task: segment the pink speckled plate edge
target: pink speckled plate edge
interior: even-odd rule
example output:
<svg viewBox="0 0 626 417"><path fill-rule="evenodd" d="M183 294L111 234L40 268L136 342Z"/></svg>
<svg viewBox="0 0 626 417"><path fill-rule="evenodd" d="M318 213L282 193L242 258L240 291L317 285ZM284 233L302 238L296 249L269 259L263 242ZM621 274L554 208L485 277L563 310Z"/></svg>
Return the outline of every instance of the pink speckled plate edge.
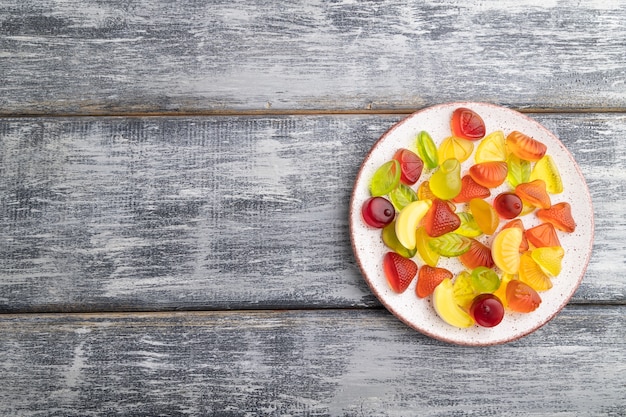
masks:
<svg viewBox="0 0 626 417"><path fill-rule="evenodd" d="M356 178L350 202L349 219L351 244L358 265L370 289L385 307L400 320L417 331L436 339L457 345L485 346L506 343L528 335L547 323L565 307L581 283L591 256L594 230L593 208L590 193L581 171L570 153L556 136L536 121L525 115L511 109L487 103L456 102L437 105L415 112L391 127L372 147L362 163ZM559 233L559 238L566 251L561 274L553 280L554 287L547 292L541 293L543 302L537 310L528 314L506 312L504 320L498 326L491 328L473 327L466 329L458 329L449 325L439 318L433 308L431 298L419 299L415 294L416 279L403 294L396 294L388 288L382 267L382 257L387 250L382 242L379 229L370 228L362 221L361 206L369 194L368 185L373 172L383 163L391 159L396 150L403 147L414 150L417 132L424 130L430 133L437 145L450 134L449 121L453 110L459 107L467 107L479 113L485 122L488 133L502 129L506 135L513 130L522 131L546 144L560 171L564 184L564 193L552 197L552 202L569 201L577 226L576 231L571 234ZM462 269L457 260L444 259L441 266L449 268L455 274ZM522 218L527 228L539 223L532 214ZM473 156L463 164L463 173L473 162ZM503 185L492 192L492 198L507 187ZM425 171L415 187L431 174ZM423 265L422 261L416 256L417 265Z"/></svg>

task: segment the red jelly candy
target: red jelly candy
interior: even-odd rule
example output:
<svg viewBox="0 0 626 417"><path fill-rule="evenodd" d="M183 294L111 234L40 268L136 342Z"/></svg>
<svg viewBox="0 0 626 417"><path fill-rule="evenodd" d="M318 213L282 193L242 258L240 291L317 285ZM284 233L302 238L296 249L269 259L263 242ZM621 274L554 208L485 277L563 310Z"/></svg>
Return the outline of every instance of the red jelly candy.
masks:
<svg viewBox="0 0 626 417"><path fill-rule="evenodd" d="M454 136L465 139L472 140L477 140L483 138L486 132L485 124L482 118L475 112L467 108L457 108L453 113L451 119L451 129Z"/></svg>
<svg viewBox="0 0 626 417"><path fill-rule="evenodd" d="M393 159L397 160L400 164L401 170L401 182L408 185L412 185L416 183L421 176L424 164L421 158L413 152L407 149L399 149L395 154Z"/></svg>
<svg viewBox="0 0 626 417"><path fill-rule="evenodd" d="M387 281L393 291L400 294L406 290L416 275L418 269L417 264L410 259L402 257L402 256L394 252L387 252L383 259L383 267Z"/></svg>
<svg viewBox="0 0 626 417"><path fill-rule="evenodd" d="M521 213L523 206L522 201L520 197L513 193L508 192L504 192L495 197L493 204L494 207L500 216L507 219L512 219L516 217Z"/></svg>
<svg viewBox="0 0 626 417"><path fill-rule="evenodd" d="M468 202L475 198L479 198L483 199L489 197L491 194L490 190L474 181L470 175L464 175L461 180L462 184L460 193L456 197L451 200L456 203L461 203Z"/></svg>
<svg viewBox="0 0 626 417"><path fill-rule="evenodd" d="M382 197L371 197L365 201L362 207L362 215L364 220L369 226L377 228L382 228L393 222L395 215L395 209L390 201Z"/></svg>
<svg viewBox="0 0 626 417"><path fill-rule="evenodd" d="M446 202L437 198L432 201L432 204L422 221L426 233L431 237L438 237L455 230L461 225L461 221L458 215L453 210L447 202Z"/></svg>
<svg viewBox="0 0 626 417"><path fill-rule="evenodd" d="M423 298L433 293L436 287L446 278L450 279L454 276L451 272L444 268L432 267L428 265L425 265L420 268L418 275L418 279L416 289L416 293L418 297Z"/></svg>

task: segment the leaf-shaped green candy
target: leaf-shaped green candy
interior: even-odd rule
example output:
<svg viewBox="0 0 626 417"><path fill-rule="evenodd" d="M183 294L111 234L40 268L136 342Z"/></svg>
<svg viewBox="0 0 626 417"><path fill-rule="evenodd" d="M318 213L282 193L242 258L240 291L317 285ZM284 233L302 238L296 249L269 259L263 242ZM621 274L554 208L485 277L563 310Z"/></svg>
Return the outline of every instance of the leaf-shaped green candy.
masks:
<svg viewBox="0 0 626 417"><path fill-rule="evenodd" d="M455 233L468 237L477 237L483 234L472 214L467 212L461 212L457 214L461 221L461 225L455 231Z"/></svg>
<svg viewBox="0 0 626 417"><path fill-rule="evenodd" d="M531 166L530 162L522 159L513 154L510 154L507 160L508 171L507 174L507 180L511 187L515 188L519 184L528 182L530 177L531 171Z"/></svg>
<svg viewBox="0 0 626 417"><path fill-rule="evenodd" d="M438 151L436 146L431 136L425 131L421 131L417 137L417 152L418 156L422 159L425 165L429 169L433 169L437 167L439 163L438 158Z"/></svg>
<svg viewBox="0 0 626 417"><path fill-rule="evenodd" d="M429 244L431 248L442 256L449 257L456 257L462 255L470 249L471 243L471 239L467 237L451 232L430 240Z"/></svg>
<svg viewBox="0 0 626 417"><path fill-rule="evenodd" d="M418 200L418 197L415 191L410 187L402 183L401 182L398 186L389 193L389 197L396 210L401 211L405 206L414 201Z"/></svg>
<svg viewBox="0 0 626 417"><path fill-rule="evenodd" d="M392 160L385 163L377 169L372 178L370 184L370 192L372 196L382 196L386 195L396 188L400 182L401 174L401 170L400 163L396 160Z"/></svg>

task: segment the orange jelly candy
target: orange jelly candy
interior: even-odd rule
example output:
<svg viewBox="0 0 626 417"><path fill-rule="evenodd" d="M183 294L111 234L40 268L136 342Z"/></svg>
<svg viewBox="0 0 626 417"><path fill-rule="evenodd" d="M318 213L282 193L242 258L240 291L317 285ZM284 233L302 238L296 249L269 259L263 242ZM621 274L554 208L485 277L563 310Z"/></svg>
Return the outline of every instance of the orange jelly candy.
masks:
<svg viewBox="0 0 626 417"><path fill-rule="evenodd" d="M546 145L518 131L513 131L506 137L506 144L509 151L521 159L529 161L537 161L543 157L546 153L547 149Z"/></svg>
<svg viewBox="0 0 626 417"><path fill-rule="evenodd" d="M541 298L537 291L528 285L518 280L514 279L507 284L506 291L506 297L509 310L510 309L517 312L526 313L536 310L542 302Z"/></svg>
<svg viewBox="0 0 626 417"><path fill-rule="evenodd" d="M469 174L476 183L488 188L493 188L499 186L505 181L508 171L507 163L502 161L490 161L473 165L469 170Z"/></svg>
<svg viewBox="0 0 626 417"><path fill-rule="evenodd" d="M575 230L576 224L571 213L571 206L566 201L552 205L549 209L541 209L537 210L536 214L539 219L545 222L551 223L556 228L567 233L571 233Z"/></svg>
<svg viewBox="0 0 626 417"><path fill-rule="evenodd" d="M551 223L543 223L539 225L531 228L526 231L526 237L529 242L536 248L543 247L556 247L561 245L554 227Z"/></svg>
<svg viewBox="0 0 626 417"><path fill-rule="evenodd" d="M488 198L491 194L489 188L483 186L474 181L471 176L467 175L462 177L461 182L462 183L460 192L452 201L456 203L463 203L468 202L472 199L477 198Z"/></svg>
<svg viewBox="0 0 626 417"><path fill-rule="evenodd" d="M451 129L454 135L460 138L472 140L477 140L483 138L486 133L486 128L483 119L475 112L467 108L457 108L453 113L451 119Z"/></svg>
<svg viewBox="0 0 626 417"><path fill-rule="evenodd" d="M469 269L472 270L480 266L491 268L495 265L491 254L491 250L489 247L474 239L471 239L471 242L469 251L459 256L461 263Z"/></svg>
<svg viewBox="0 0 626 417"><path fill-rule="evenodd" d="M472 199L469 203L470 210L478 226L483 233L490 235L494 233L499 225L499 216L493 207L485 201L481 199Z"/></svg>
<svg viewBox="0 0 626 417"><path fill-rule="evenodd" d="M542 179L538 179L531 182L519 184L515 189L515 193L525 202L533 206L545 209L550 208L551 204L551 200L546 188L546 184Z"/></svg>

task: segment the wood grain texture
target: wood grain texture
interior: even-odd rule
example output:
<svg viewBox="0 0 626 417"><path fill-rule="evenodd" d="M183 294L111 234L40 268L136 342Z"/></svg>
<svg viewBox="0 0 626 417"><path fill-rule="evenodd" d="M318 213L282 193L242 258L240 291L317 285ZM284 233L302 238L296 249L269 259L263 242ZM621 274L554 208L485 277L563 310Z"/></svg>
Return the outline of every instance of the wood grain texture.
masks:
<svg viewBox="0 0 626 417"><path fill-rule="evenodd" d="M134 415L305 416L472 416L623 416L626 411L626 334L626 307L568 306L555 320L533 334L509 344L484 348L459 347L442 343L410 330L383 310L351 310L110 315L0 316L0 370L6 383L0 393L0 411L3 415L50 416Z"/></svg>
<svg viewBox="0 0 626 417"><path fill-rule="evenodd" d="M0 114L86 114L160 112L202 112L256 110L348 110L388 109L411 110L441 102L467 100L492 102L516 108L570 109L575 108L609 109L626 108L626 54L623 41L626 37L626 8L622 1L525 1L507 0L492 2L383 0L379 1L192 1L62 0L7 0L0 4Z"/></svg>
<svg viewBox="0 0 626 417"><path fill-rule="evenodd" d="M122 311L177 309L232 309L378 306L355 265L350 245L347 215L351 188L360 164L370 147L400 116L369 115L301 117L60 118L0 119L0 260L0 310L7 312L48 311ZM587 273L573 303L623 303L625 299L624 262L626 251L623 246L626 157L626 116L619 114L535 114L536 119L558 135L578 161L590 187L595 209L596 227L595 250Z"/></svg>

